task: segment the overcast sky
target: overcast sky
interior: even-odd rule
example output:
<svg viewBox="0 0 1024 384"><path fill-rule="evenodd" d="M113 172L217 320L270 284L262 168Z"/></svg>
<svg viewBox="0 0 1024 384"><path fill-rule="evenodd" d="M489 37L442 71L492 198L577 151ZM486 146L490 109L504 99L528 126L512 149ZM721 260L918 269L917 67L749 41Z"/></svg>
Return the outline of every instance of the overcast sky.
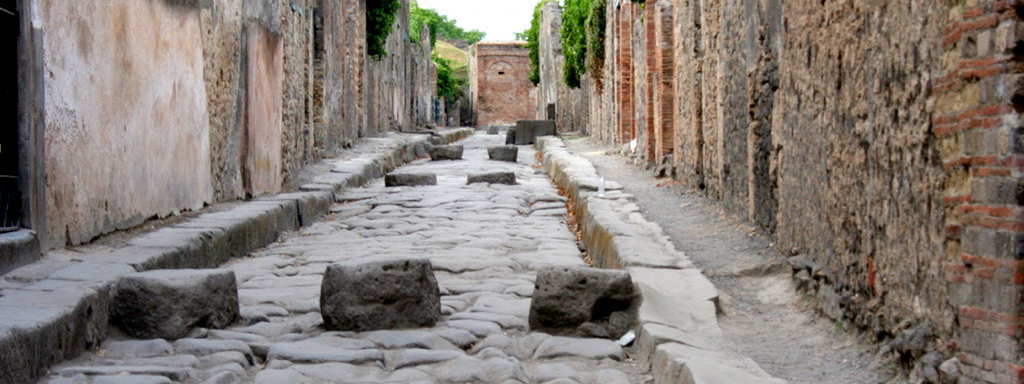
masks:
<svg viewBox="0 0 1024 384"><path fill-rule="evenodd" d="M514 40L515 32L521 32L529 28L532 16L532 12L537 2L536 0L417 0L418 5L422 8L429 8L456 21L457 25L466 30L480 30L486 33L485 41L505 41Z"/></svg>

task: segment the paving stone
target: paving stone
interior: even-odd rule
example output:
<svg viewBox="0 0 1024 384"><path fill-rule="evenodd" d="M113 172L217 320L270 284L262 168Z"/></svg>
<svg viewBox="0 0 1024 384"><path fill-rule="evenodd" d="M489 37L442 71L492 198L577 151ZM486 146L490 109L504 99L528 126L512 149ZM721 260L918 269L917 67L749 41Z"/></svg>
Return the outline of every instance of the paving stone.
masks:
<svg viewBox="0 0 1024 384"><path fill-rule="evenodd" d="M439 146L433 146L430 151L430 156L432 161L447 160L462 160L464 149L462 145L441 145Z"/></svg>
<svg viewBox="0 0 1024 384"><path fill-rule="evenodd" d="M511 145L506 145L502 146L493 146L488 148L488 155L490 160L500 161L517 162L518 156L518 147Z"/></svg>
<svg viewBox="0 0 1024 384"><path fill-rule="evenodd" d="M207 336L211 339L228 340L236 340L248 343L259 343L270 342L266 337L254 334L239 332L228 330L210 330Z"/></svg>
<svg viewBox="0 0 1024 384"><path fill-rule="evenodd" d="M240 375L244 375L246 371L242 365L237 363L232 362L216 366L210 368L205 371L205 374L210 375L214 375L218 373L225 372L231 372Z"/></svg>
<svg viewBox="0 0 1024 384"><path fill-rule="evenodd" d="M449 327L466 330L478 337L485 337L491 334L498 333L502 331L501 327L497 324L489 321L471 320L450 320L445 322L445 325Z"/></svg>
<svg viewBox="0 0 1024 384"><path fill-rule="evenodd" d="M126 275L117 282L111 305L111 322L133 337L175 339L183 337L195 326L222 328L232 323L237 319L239 311L238 294L234 272L226 270L159 270Z"/></svg>
<svg viewBox="0 0 1024 384"><path fill-rule="evenodd" d="M385 185L389 187L416 186L430 186L437 185L437 176L434 174L410 174L412 173L396 174L392 173L385 176Z"/></svg>
<svg viewBox="0 0 1024 384"><path fill-rule="evenodd" d="M385 356L386 365L391 369L398 369L410 366L441 362L464 356L463 352L450 350L411 349L402 349L404 350L391 351L387 352Z"/></svg>
<svg viewBox="0 0 1024 384"><path fill-rule="evenodd" d="M298 325L293 323L278 322L276 323L270 322L262 322L245 327L237 328L231 328L232 331L252 334L262 336L266 338L273 338L288 334L301 332L302 328Z"/></svg>
<svg viewBox="0 0 1024 384"><path fill-rule="evenodd" d="M554 363L541 363L529 365L527 369L528 374L535 380L543 383L564 378L575 378L578 374L577 370L568 364L560 362L556 362Z"/></svg>
<svg viewBox="0 0 1024 384"><path fill-rule="evenodd" d="M127 365L160 366L170 367L191 368L197 366L200 362L198 358L192 355L183 354L157 357L133 359L125 361L117 361L114 365L122 364Z"/></svg>
<svg viewBox="0 0 1024 384"><path fill-rule="evenodd" d="M459 350L459 348L437 334L428 331L420 330L385 330L361 333L360 337L372 342L381 348L386 349L419 348L437 350Z"/></svg>
<svg viewBox="0 0 1024 384"><path fill-rule="evenodd" d="M495 359L483 360L468 356L458 358L427 368L432 377L442 382L470 383L493 383L506 381L512 379L527 382L527 376L522 367L515 360Z"/></svg>
<svg viewBox="0 0 1024 384"><path fill-rule="evenodd" d="M384 360L384 355L380 350L370 349L361 349L357 350L336 348L307 342L300 342L296 343L279 343L271 345L268 355L268 360L280 359L296 363L316 363L337 362L358 364Z"/></svg>
<svg viewBox="0 0 1024 384"><path fill-rule="evenodd" d="M104 376L91 376L80 375L73 377L65 377L52 379L45 382L48 384L172 384L171 380L163 376L141 375L126 375Z"/></svg>
<svg viewBox="0 0 1024 384"><path fill-rule="evenodd" d="M240 384L244 382L243 375L233 372L226 371L215 374L200 384Z"/></svg>
<svg viewBox="0 0 1024 384"><path fill-rule="evenodd" d="M471 352L475 354L484 349L491 348L506 349L513 345L515 341L507 335L499 334L491 334L479 343L474 346Z"/></svg>
<svg viewBox="0 0 1024 384"><path fill-rule="evenodd" d="M80 374L88 376L136 375L151 376L161 376L176 381L183 381L187 379L191 376L190 369L174 367L144 366L83 366L79 367L71 367L61 368L56 371L61 376L72 376Z"/></svg>
<svg viewBox="0 0 1024 384"><path fill-rule="evenodd" d="M165 340L161 339L153 339L149 340L135 340L113 341L105 342L101 348L104 352L104 356L108 358L143 358L169 355L174 352L171 344Z"/></svg>
<svg viewBox="0 0 1024 384"><path fill-rule="evenodd" d="M460 348L465 348L476 342L478 338L470 332L465 330L450 328L439 328L431 331Z"/></svg>
<svg viewBox="0 0 1024 384"><path fill-rule="evenodd" d="M336 264L328 267L323 279L320 302L325 328L333 330L359 330L388 329L432 326L440 317L440 292L429 261L424 259L398 260L343 264Z"/></svg>
<svg viewBox="0 0 1024 384"><path fill-rule="evenodd" d="M557 336L546 339L539 345L534 353L533 357L537 359L547 359L563 357L579 357L597 359L610 358L614 360L619 361L625 357L621 347L615 342L610 340L591 338L574 338Z"/></svg>
<svg viewBox="0 0 1024 384"><path fill-rule="evenodd" d="M197 356L204 356L216 353L228 351L236 351L251 357L253 353L249 345L241 341L235 340L218 340L196 339L182 339L174 342L174 347L177 353L191 354Z"/></svg>
<svg viewBox="0 0 1024 384"><path fill-rule="evenodd" d="M201 369L208 369L225 364L234 363L244 366L248 366L252 364L248 356L238 351L225 351L215 353L205 356L199 361L198 368Z"/></svg>
<svg viewBox="0 0 1024 384"><path fill-rule="evenodd" d="M636 311L640 301L629 274L620 270L609 270L580 267L550 267L538 271L535 291L532 298L529 320L531 329L558 335L566 335L617 338L631 329L636 317Z"/></svg>
<svg viewBox="0 0 1024 384"><path fill-rule="evenodd" d="M467 178L467 184L483 183L513 185L517 184L515 172L489 172L487 173L482 173L469 175Z"/></svg>

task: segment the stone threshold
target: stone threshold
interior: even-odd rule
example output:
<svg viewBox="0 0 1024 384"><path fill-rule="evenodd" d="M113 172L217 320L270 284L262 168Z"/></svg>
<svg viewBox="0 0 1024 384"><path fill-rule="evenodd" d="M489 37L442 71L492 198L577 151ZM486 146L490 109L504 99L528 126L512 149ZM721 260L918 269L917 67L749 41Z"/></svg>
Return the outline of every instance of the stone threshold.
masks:
<svg viewBox="0 0 1024 384"><path fill-rule="evenodd" d="M723 347L726 341L718 324L717 289L685 255L676 249L659 225L644 219L633 196L622 191L621 185L603 180L588 160L570 153L561 139L551 136L538 138L535 146L542 155L543 167L554 183L568 193L580 227L582 239L596 267L628 270L642 294L643 300L638 315L637 358L642 367L650 369L656 384L692 383L697 384L724 382L778 384L787 382L770 375L751 359L728 351Z"/></svg>
<svg viewBox="0 0 1024 384"><path fill-rule="evenodd" d="M128 239L125 244L116 247L102 246L84 246L57 252L4 274L0 281L0 384L19 384L30 383L45 375L51 366L100 346L109 333L109 314L112 284L125 274L158 269L181 269L212 268L276 241L282 233L299 229L328 213L336 198L335 193L363 185L404 164L427 155L430 144L444 144L467 138L475 132L472 128L445 129L431 135L365 140L374 152L369 156L338 160L330 171L314 176L312 182L301 186L300 191L263 197L240 203L229 209L199 214L193 218Z"/></svg>
<svg viewBox="0 0 1024 384"><path fill-rule="evenodd" d="M35 232L27 229L23 229L15 231L0 234L0 275L40 259L42 255L39 242Z"/></svg>

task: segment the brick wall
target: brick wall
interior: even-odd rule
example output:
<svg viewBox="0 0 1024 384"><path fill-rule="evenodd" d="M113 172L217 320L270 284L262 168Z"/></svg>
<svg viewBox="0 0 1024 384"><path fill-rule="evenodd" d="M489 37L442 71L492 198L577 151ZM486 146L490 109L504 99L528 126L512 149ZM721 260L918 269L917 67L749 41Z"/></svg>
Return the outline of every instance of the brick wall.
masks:
<svg viewBox="0 0 1024 384"><path fill-rule="evenodd" d="M1021 11L1024 4L1014 1L968 1L953 5L943 30L941 45L944 59L934 85L936 111L932 123L940 151L942 164L949 177L944 185L942 198L945 205L945 243L951 303L957 311L956 341L960 349L959 358L965 375L975 382L994 383L1024 383L1024 357L1021 352L1024 264L1020 260L1024 254L1024 213L1021 209L1021 172L1024 160L1021 156L1019 111L1024 108L1020 88Z"/></svg>
<svg viewBox="0 0 1024 384"><path fill-rule="evenodd" d="M536 114L537 94L528 77L530 61L524 42L481 42L474 45L471 50L471 59L472 63L470 77L475 79L471 90L477 126L483 127L495 125L513 125L519 120L533 119Z"/></svg>
<svg viewBox="0 0 1024 384"><path fill-rule="evenodd" d="M824 314L883 339L898 338L909 328L926 331L927 350L910 352L912 358L928 351L959 358L964 383L1024 383L1024 360L1021 355L1022 307L1024 276L1024 210L1020 206L1022 166L1019 111L1024 109L1021 93L1021 2L988 0L879 2L866 0L647 1L644 7L626 1L608 8L609 31L606 49L616 53L604 71L589 73L616 87L588 102L590 135L616 145L638 139L637 157L652 165L671 153L675 177L694 190L720 200L729 212L748 219L776 239L778 250L820 271L809 293L817 296Z"/></svg>

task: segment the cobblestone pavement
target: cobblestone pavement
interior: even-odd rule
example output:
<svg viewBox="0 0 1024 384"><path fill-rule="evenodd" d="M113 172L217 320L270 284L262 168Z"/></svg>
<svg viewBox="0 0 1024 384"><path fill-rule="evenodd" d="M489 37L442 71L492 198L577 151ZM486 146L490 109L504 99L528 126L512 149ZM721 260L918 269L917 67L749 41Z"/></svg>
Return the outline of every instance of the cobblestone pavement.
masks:
<svg viewBox="0 0 1024 384"><path fill-rule="evenodd" d="M430 172L438 174L437 186L385 188L382 181L341 194L330 216L240 260L235 260L224 267L236 271L243 321L227 330L196 330L191 338L176 340L132 340L114 336L98 350L56 367L43 383L324 383L460 383L638 384L651 381L614 341L557 337L528 332L527 319L535 269L544 265L583 265L574 237L565 224L565 203L543 173L532 166L536 155L530 147L519 147L519 164L487 160L486 146L502 144L503 136L478 134L466 140L464 160L431 162L422 159L396 171L404 173ZM318 308L321 278L328 264L350 260L378 260L393 257L422 257L431 259L442 292L443 319L434 328L353 333L324 331ZM467 174L495 171L515 171L519 185L466 184Z"/></svg>

